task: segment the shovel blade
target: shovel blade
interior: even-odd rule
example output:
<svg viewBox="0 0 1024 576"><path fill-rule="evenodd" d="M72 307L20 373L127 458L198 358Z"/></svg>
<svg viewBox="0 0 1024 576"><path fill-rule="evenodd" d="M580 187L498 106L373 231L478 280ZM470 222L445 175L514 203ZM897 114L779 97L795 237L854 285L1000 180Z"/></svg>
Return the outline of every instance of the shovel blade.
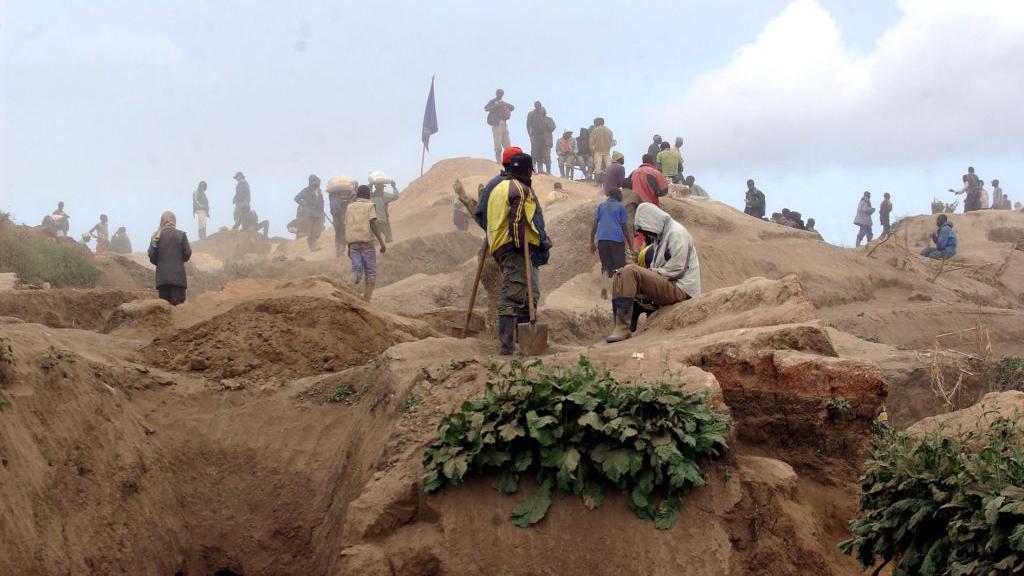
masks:
<svg viewBox="0 0 1024 576"><path fill-rule="evenodd" d="M529 355L540 355L545 353L548 348L548 326L544 324L521 323L517 325L517 342L522 353Z"/></svg>

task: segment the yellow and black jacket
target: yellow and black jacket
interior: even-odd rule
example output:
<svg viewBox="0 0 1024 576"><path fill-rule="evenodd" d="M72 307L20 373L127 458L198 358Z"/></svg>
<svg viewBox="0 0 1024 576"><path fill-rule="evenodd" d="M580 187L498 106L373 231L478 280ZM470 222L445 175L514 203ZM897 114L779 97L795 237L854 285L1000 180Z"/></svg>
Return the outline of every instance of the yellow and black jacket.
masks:
<svg viewBox="0 0 1024 576"><path fill-rule="evenodd" d="M524 237L530 246L531 258L534 264L539 266L547 263L551 243L546 234L542 209L532 189L522 182L506 174L502 174L491 181L483 191L474 217L479 225L486 230L490 254L497 258L510 251L522 253Z"/></svg>

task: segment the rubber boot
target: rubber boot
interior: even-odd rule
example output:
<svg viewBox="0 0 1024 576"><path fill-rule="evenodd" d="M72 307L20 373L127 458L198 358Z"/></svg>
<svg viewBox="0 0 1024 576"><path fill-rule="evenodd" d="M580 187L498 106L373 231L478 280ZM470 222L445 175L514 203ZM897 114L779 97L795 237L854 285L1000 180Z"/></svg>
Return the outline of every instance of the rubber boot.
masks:
<svg viewBox="0 0 1024 576"><path fill-rule="evenodd" d="M632 317L633 307L633 298L617 298L613 300L613 312L615 324L614 330L606 339L606 343L613 343L625 340L631 337L630 325Z"/></svg>
<svg viewBox="0 0 1024 576"><path fill-rule="evenodd" d="M375 282L367 281L365 284L363 297L366 302L370 302L375 286Z"/></svg>
<svg viewBox="0 0 1024 576"><path fill-rule="evenodd" d="M498 319L499 355L506 356L515 354L517 351L516 342L516 325L518 320L516 316L500 315Z"/></svg>

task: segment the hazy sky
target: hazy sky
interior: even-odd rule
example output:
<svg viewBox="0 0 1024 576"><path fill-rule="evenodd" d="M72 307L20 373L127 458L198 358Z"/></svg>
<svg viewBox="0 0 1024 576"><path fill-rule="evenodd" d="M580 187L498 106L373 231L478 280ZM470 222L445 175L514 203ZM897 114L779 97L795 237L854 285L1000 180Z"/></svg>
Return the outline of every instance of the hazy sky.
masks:
<svg viewBox="0 0 1024 576"><path fill-rule="evenodd" d="M986 182L998 177L1013 199L1024 199L1024 2L1017 0L791 0L517 2L442 1L291 2L98 0L0 0L0 208L33 225L62 198L72 218L72 233L86 231L105 211L114 226L126 225L139 249L165 209L171 209L194 238L190 193L201 178L209 183L213 226L229 223L235 170L243 170L251 183L256 209L279 235L294 214L293 198L311 174L365 176L370 169L388 171L404 186L419 173L421 119L431 75L435 73L440 132L434 136L428 161L455 156L491 157L490 134L482 107L499 85L517 108L511 122L513 142L526 144L525 115L534 100L541 100L560 127L578 128L600 114L614 131L632 169L654 134L685 137L686 167L715 198L742 208L744 181L753 177L767 196L769 212L789 207L816 218L827 240L850 245L857 231L851 222L862 191L893 193L896 215L925 213L933 196L945 198L970 163Z"/></svg>

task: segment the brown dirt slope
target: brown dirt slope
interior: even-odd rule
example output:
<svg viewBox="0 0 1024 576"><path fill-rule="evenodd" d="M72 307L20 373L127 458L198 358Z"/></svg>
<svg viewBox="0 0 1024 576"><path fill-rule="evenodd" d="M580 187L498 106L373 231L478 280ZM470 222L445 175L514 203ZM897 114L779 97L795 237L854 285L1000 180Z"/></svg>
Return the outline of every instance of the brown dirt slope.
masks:
<svg viewBox="0 0 1024 576"><path fill-rule="evenodd" d="M296 295L265 298L241 303L218 315L153 341L145 350L146 357L156 365L179 370L194 370L212 378L234 378L243 376L250 381L272 377L291 378L337 370L364 363L395 343L410 338L407 334L399 332L395 324L367 307L353 293L339 289L330 297Z"/></svg>
<svg viewBox="0 0 1024 576"><path fill-rule="evenodd" d="M0 291L0 316L12 316L28 322L40 323L55 328L75 328L89 330L101 330L113 312L122 304L145 298L152 298L155 294L148 292L137 292L113 289L49 289L47 290L22 290Z"/></svg>

